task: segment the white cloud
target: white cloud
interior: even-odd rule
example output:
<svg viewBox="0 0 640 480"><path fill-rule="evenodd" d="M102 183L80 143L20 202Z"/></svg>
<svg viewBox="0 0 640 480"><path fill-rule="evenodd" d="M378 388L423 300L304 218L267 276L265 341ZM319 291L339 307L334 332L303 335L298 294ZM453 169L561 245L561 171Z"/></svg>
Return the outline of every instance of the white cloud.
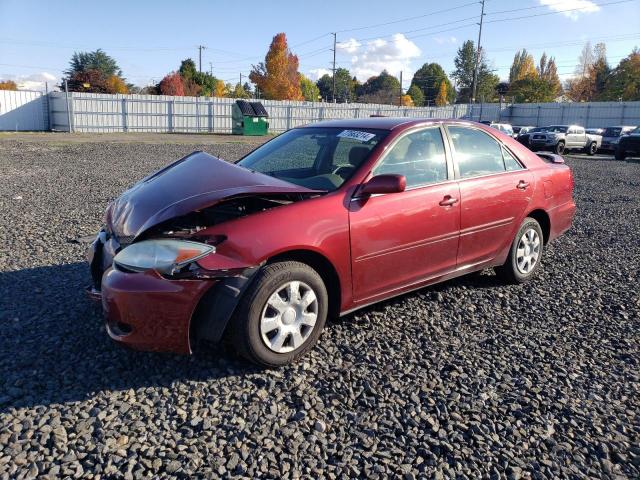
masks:
<svg viewBox="0 0 640 480"><path fill-rule="evenodd" d="M434 37L433 39L436 43L441 45L443 44L452 43L450 44L455 44L459 41L458 40L455 36L451 36L447 37Z"/></svg>
<svg viewBox="0 0 640 480"><path fill-rule="evenodd" d="M575 21L578 19L580 13L593 13L599 11L600 7L595 3L589 0L539 0L540 4L543 5L548 6L551 10L559 12Z"/></svg>
<svg viewBox="0 0 640 480"><path fill-rule="evenodd" d="M328 69L322 68L318 68L307 71L307 76L312 80L316 81L321 77L326 74L331 75L332 71Z"/></svg>
<svg viewBox="0 0 640 480"><path fill-rule="evenodd" d="M0 74L0 77L5 80L11 80L17 83L18 90L28 90L45 91L45 81L48 85L49 92L56 89L59 79L53 74L46 72L39 72L41 73L29 74L31 75Z"/></svg>
<svg viewBox="0 0 640 480"><path fill-rule="evenodd" d="M393 75L398 75L402 70L408 79L411 71L411 60L420 56L421 52L417 45L399 33L392 36L389 41L381 38L370 41L363 45L354 39L350 39L337 45L338 50L352 54L350 71L361 81L365 81L372 76L377 75L384 70Z"/></svg>

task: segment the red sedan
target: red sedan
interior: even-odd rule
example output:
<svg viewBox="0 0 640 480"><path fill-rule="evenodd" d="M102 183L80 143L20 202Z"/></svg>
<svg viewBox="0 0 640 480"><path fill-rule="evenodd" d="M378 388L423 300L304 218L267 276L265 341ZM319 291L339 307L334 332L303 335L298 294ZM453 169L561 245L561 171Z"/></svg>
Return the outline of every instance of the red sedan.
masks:
<svg viewBox="0 0 640 480"><path fill-rule="evenodd" d="M469 121L379 118L328 121L290 130L261 146L234 165L197 151L138 182L107 207L104 227L90 249L93 296L101 296L110 337L137 349L190 353L195 341L231 340L239 352L254 362L269 366L285 365L301 356L317 342L327 318L345 314L368 305L422 287L493 266L506 282L525 282L532 278L540 267L545 245L570 227L576 208L572 199L573 177L560 156L534 153L495 129Z"/></svg>

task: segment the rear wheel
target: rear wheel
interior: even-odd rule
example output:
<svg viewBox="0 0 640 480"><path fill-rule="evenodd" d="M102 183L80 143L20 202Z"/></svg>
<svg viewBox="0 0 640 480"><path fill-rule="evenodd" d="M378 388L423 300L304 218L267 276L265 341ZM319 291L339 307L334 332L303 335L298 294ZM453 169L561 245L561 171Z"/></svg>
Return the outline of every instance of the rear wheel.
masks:
<svg viewBox="0 0 640 480"><path fill-rule="evenodd" d="M559 155L561 155L564 153L565 147L565 143L563 142L558 142L555 147L554 150L555 153Z"/></svg>
<svg viewBox="0 0 640 480"><path fill-rule="evenodd" d="M595 142L591 142L585 149L585 151L588 155L593 156L597 151L597 143Z"/></svg>
<svg viewBox="0 0 640 480"><path fill-rule="evenodd" d="M614 158L617 160L624 160L626 156L626 152L622 149L618 147L618 149L617 147L614 154Z"/></svg>
<svg viewBox="0 0 640 480"><path fill-rule="evenodd" d="M328 297L325 285L319 274L306 264L293 261L286 261L268 265L262 269L243 297L233 318L230 333L233 344L240 354L255 363L269 367L277 367L293 362L315 345L325 324L328 308Z"/></svg>
<svg viewBox="0 0 640 480"><path fill-rule="evenodd" d="M509 283L524 283L530 280L535 274L539 268L541 262L543 251L543 235L542 230L538 222L534 218L527 217L523 222L514 239L506 262L501 266L496 269L496 273L504 280Z"/></svg>

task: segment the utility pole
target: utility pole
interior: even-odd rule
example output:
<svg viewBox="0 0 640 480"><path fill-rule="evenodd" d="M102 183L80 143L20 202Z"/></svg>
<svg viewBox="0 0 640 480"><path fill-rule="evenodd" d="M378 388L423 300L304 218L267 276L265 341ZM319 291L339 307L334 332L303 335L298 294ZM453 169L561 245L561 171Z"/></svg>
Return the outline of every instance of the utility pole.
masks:
<svg viewBox="0 0 640 480"><path fill-rule="evenodd" d="M402 104L403 88L402 81L403 83L403 73L401 69L400 74L400 80L399 99L399 105L401 108Z"/></svg>
<svg viewBox="0 0 640 480"><path fill-rule="evenodd" d="M478 79L478 72L480 60L481 46L481 38L483 22L484 12L485 0L481 0L481 13L479 25L479 30L477 48L473 78L472 89L472 95L471 102L475 104L475 99L476 95Z"/></svg>
<svg viewBox="0 0 640 480"><path fill-rule="evenodd" d="M212 62L209 62L210 70L210 75L213 76L213 66Z"/></svg>
<svg viewBox="0 0 640 480"><path fill-rule="evenodd" d="M207 48L205 47L207 46L200 45L198 46L199 52L199 72L202 73L202 50Z"/></svg>
<svg viewBox="0 0 640 480"><path fill-rule="evenodd" d="M335 76L336 72L336 33L333 33L333 56L332 77L333 80L332 85L332 99L335 104L336 102L335 94L336 92L336 80Z"/></svg>
<svg viewBox="0 0 640 480"><path fill-rule="evenodd" d="M239 78L240 82L239 84L242 88L242 80L243 74L241 73L239 74Z"/></svg>

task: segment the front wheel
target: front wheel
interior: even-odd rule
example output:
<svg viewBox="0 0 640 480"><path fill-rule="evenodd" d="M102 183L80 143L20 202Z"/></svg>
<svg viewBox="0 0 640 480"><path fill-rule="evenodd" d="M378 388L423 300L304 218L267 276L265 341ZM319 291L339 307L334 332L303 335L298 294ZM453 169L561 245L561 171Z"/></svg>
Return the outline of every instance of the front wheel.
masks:
<svg viewBox="0 0 640 480"><path fill-rule="evenodd" d="M564 142L558 142L555 147L554 149L554 153L561 155L563 154L565 149L565 145Z"/></svg>
<svg viewBox="0 0 640 480"><path fill-rule="evenodd" d="M306 264L293 261L286 261L267 265L259 273L243 297L230 326L231 339L238 352L250 361L266 367L276 367L291 363L308 351L315 345L325 324L328 310L328 296L325 284L319 274Z"/></svg>
<svg viewBox="0 0 640 480"><path fill-rule="evenodd" d="M524 283L530 280L535 274L539 268L541 262L543 251L543 235L542 230L538 222L534 218L527 217L523 222L514 239L506 261L502 266L496 268L496 273L504 280L509 283Z"/></svg>

